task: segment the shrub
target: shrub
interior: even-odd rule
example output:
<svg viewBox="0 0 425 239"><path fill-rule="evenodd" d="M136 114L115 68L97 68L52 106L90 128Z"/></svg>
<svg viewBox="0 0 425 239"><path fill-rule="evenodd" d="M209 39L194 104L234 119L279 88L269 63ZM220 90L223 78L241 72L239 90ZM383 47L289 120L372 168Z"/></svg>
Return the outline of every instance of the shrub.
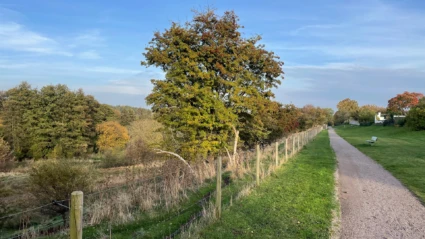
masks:
<svg viewBox="0 0 425 239"><path fill-rule="evenodd" d="M94 168L90 165L80 162L72 160L44 160L35 162L30 171L29 181L30 191L37 199L43 203L47 202L64 200L69 198L71 193L74 191L80 191L87 192L91 190L95 182L95 176L96 176Z"/></svg>
<svg viewBox="0 0 425 239"><path fill-rule="evenodd" d="M406 118L406 122L408 126L414 130L418 130L417 131L421 130L425 130L425 103L421 103L415 107L411 108Z"/></svg>
<svg viewBox="0 0 425 239"><path fill-rule="evenodd" d="M123 151L119 150L109 150L105 152L104 152L102 156L101 157L101 167L106 168L119 167L123 166L127 166L132 165L132 160L125 157L125 155Z"/></svg>
<svg viewBox="0 0 425 239"><path fill-rule="evenodd" d="M4 172L9 171L12 167L13 169L14 159L10 150L10 147L8 143L2 138L0 138L0 172Z"/></svg>

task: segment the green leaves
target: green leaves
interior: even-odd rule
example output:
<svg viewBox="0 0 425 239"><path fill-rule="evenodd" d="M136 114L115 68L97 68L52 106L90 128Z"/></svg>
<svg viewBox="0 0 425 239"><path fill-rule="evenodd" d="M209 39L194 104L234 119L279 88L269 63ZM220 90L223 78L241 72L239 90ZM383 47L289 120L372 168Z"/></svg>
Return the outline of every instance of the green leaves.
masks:
<svg viewBox="0 0 425 239"><path fill-rule="evenodd" d="M160 67L166 73L165 80L152 80L154 87L153 92L146 98L147 103L151 105L158 121L175 132L181 134L179 151L191 159L216 153L226 147L232 132L232 127L247 131L240 134L245 142L256 142L264 140L268 135L261 120L260 113L265 111L265 107L273 96L271 89L281 83L278 78L283 74L281 67L283 63L271 52L266 51L263 46L256 44L261 38L257 36L250 39L243 39L239 31L238 18L234 12L225 12L223 16L218 16L212 10L201 13L196 13L192 21L182 26L176 23L162 33L156 32L144 55L146 59L141 65Z"/></svg>
<svg viewBox="0 0 425 239"><path fill-rule="evenodd" d="M51 85L43 87L39 90L31 88L29 84L24 82L20 85L7 91L2 103L3 109L2 115L4 127L4 136L13 149L15 155L18 159L31 158L43 158L80 157L84 156L88 153L95 151L96 132L95 125L106 120L109 109L101 105L91 96L85 95L83 91L79 90L75 92L69 90L67 86L63 85Z"/></svg>

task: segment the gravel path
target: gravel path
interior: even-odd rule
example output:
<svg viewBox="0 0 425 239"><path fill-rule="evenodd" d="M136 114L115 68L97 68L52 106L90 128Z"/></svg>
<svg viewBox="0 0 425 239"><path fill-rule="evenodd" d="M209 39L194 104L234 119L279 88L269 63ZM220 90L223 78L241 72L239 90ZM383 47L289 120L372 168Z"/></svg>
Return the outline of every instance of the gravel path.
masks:
<svg viewBox="0 0 425 239"><path fill-rule="evenodd" d="M341 220L341 237L345 239L360 238L425 238L425 208L400 182L381 166L358 150L336 134L334 130L330 128L329 132L331 144L337 156L339 173L339 187L342 217Z"/></svg>

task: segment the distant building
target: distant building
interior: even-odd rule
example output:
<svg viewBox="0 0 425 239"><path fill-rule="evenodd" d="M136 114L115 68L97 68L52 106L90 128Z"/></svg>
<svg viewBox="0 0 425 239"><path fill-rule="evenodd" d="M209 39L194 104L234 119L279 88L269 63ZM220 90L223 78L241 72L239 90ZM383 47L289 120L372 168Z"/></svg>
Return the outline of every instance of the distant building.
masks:
<svg viewBox="0 0 425 239"><path fill-rule="evenodd" d="M384 123L385 119L387 118L387 114L381 114L381 112L378 112L375 117L375 124L380 124ZM404 115L394 115L393 117L394 121L396 124L402 120L407 116Z"/></svg>
<svg viewBox="0 0 425 239"><path fill-rule="evenodd" d="M375 117L375 124L381 124L385 121L387 114L381 114L381 112L378 112Z"/></svg>
<svg viewBox="0 0 425 239"><path fill-rule="evenodd" d="M352 118L349 119L349 124L351 125L355 125L359 126L360 125L359 121L356 120Z"/></svg>

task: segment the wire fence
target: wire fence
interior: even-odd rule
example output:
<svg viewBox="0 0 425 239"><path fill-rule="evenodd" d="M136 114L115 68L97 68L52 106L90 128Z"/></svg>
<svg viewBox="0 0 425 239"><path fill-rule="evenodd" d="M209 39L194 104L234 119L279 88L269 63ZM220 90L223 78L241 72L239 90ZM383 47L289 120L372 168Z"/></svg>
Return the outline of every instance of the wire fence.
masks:
<svg viewBox="0 0 425 239"><path fill-rule="evenodd" d="M172 232L164 236L164 238L174 238L183 231L188 230L190 226L205 214L205 207L210 202L215 191L210 192L194 203L179 209L179 205L184 204L187 193L196 194L207 179L215 177L215 172L209 165L210 175L189 175L185 170L179 169L170 176L161 171L159 175L147 178L131 179L122 184L93 191L84 195L84 225L91 226L113 219L118 216L112 210L119 210L118 214L124 214L120 204L115 208L108 208L108 213L100 214L97 210L103 206L120 203L128 207L124 213L134 214L157 209L164 211L163 218L150 218L156 222L150 226L152 227L180 217L186 213L194 211L191 215L184 215L187 220ZM68 229L68 221L69 199L57 201L0 217L0 222L13 218L20 223L18 230L0 235L0 239L13 238L33 238L53 234ZM262 178L270 174L274 169L274 157L277 153L276 163L279 158L279 165L295 155L299 150L316 136L324 127L317 127L306 131L291 135L277 142L277 152L274 144L261 148L262 164ZM251 184L255 179L254 174L255 152L247 151L237 155L239 159L236 168L236 173L241 169L243 175L251 175L251 181L246 181L245 185ZM144 198L134 198L137 193L141 195L145 193L152 195L152 201L150 206L137 201ZM31 217L40 214L49 216L41 223L34 223ZM242 186L235 193L229 192L231 200L224 202L223 206L228 206L239 194ZM127 195L131 202L124 202L123 195ZM226 181L223 188L231 189ZM174 192L172 187L176 187L180 185ZM173 198L166 194L174 194ZM0 182L9 182L6 179ZM124 221L132 220L130 217Z"/></svg>

